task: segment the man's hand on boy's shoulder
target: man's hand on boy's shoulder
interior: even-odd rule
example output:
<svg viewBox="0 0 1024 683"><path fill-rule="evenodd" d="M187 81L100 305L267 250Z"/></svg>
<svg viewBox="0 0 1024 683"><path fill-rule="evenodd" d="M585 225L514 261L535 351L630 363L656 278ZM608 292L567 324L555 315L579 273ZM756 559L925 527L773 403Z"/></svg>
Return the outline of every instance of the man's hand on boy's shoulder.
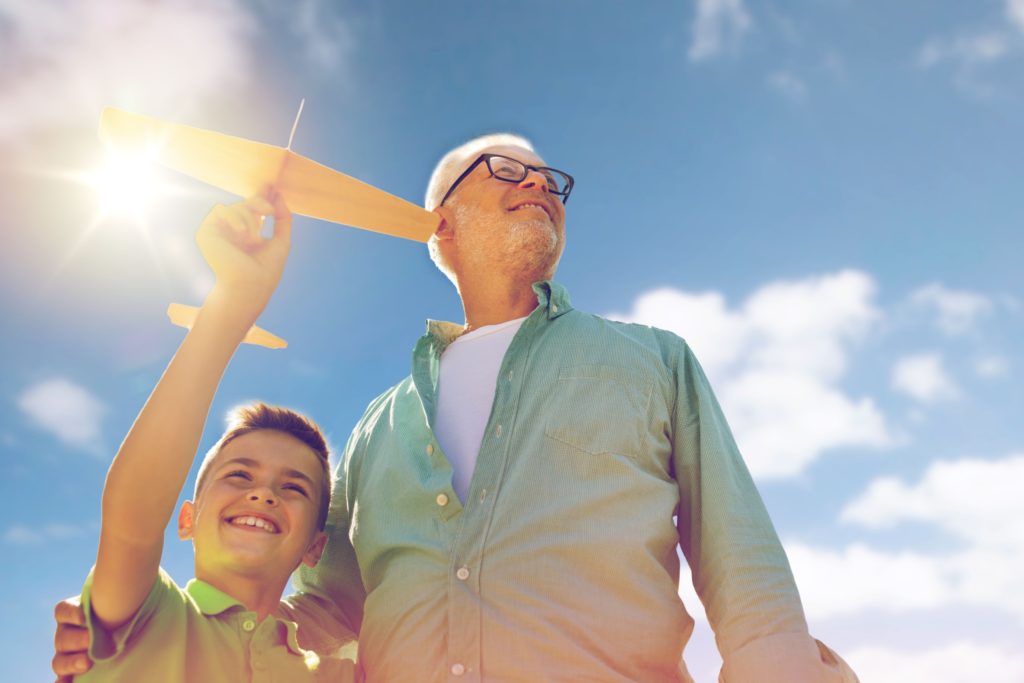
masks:
<svg viewBox="0 0 1024 683"><path fill-rule="evenodd" d="M74 675L83 673L92 667L92 663L88 656L89 635L85 625L85 616L81 605L79 595L59 602L55 607L54 614L57 625L55 636L55 655L52 661L52 668L57 677L57 683L71 683Z"/></svg>
<svg viewBox="0 0 1024 683"><path fill-rule="evenodd" d="M222 298L227 298L233 307L241 307L255 316L262 311L278 284L290 250L292 215L280 194L269 186L258 194L231 205L216 205L204 219L196 235L197 242L204 257L216 276L214 291ZM266 238L262 235L263 218L268 216L274 218L274 231L272 237Z"/></svg>

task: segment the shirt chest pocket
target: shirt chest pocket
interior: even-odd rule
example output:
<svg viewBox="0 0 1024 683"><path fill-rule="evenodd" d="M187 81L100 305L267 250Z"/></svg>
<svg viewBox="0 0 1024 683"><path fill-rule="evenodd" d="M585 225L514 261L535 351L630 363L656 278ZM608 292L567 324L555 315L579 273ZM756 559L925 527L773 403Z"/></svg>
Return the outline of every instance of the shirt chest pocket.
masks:
<svg viewBox="0 0 1024 683"><path fill-rule="evenodd" d="M640 454L649 422L649 411L654 382L641 373L613 366L597 365L585 365L562 368L546 409L547 415L545 433L547 437L592 454L617 454L635 458Z"/></svg>

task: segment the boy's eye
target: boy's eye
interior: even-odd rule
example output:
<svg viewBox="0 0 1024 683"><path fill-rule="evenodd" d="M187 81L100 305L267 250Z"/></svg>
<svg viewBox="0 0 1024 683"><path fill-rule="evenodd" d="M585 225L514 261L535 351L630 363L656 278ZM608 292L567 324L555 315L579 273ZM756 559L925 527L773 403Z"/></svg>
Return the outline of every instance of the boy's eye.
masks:
<svg viewBox="0 0 1024 683"><path fill-rule="evenodd" d="M304 496L308 497L308 494L305 488L298 484L291 483L285 484L282 488L288 490L292 490L297 492Z"/></svg>
<svg viewBox="0 0 1024 683"><path fill-rule="evenodd" d="M247 472L243 470L237 470L229 472L225 475L225 478L233 478L237 477L246 480L251 480L251 475Z"/></svg>

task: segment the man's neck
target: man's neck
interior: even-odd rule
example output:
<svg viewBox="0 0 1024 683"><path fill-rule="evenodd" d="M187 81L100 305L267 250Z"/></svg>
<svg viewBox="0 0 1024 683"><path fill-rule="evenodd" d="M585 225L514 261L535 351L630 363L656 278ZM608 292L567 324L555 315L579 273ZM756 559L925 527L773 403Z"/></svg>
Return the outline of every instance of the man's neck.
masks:
<svg viewBox="0 0 1024 683"><path fill-rule="evenodd" d="M534 278L503 279L492 276L488 278L481 278L474 282L460 282L459 291L464 311L466 332L486 326L497 324L529 315L537 305L536 295L532 289L532 283L546 278L541 274Z"/></svg>

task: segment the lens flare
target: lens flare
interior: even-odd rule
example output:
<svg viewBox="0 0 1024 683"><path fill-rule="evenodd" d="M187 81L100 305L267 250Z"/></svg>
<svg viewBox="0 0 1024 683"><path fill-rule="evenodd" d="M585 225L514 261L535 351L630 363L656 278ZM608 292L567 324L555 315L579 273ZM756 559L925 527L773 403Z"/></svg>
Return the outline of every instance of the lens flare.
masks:
<svg viewBox="0 0 1024 683"><path fill-rule="evenodd" d="M102 196L102 211L103 215L129 214L141 219L150 203L159 193L158 182L148 156L144 154L127 154L110 152L104 165L91 174L89 182Z"/></svg>

